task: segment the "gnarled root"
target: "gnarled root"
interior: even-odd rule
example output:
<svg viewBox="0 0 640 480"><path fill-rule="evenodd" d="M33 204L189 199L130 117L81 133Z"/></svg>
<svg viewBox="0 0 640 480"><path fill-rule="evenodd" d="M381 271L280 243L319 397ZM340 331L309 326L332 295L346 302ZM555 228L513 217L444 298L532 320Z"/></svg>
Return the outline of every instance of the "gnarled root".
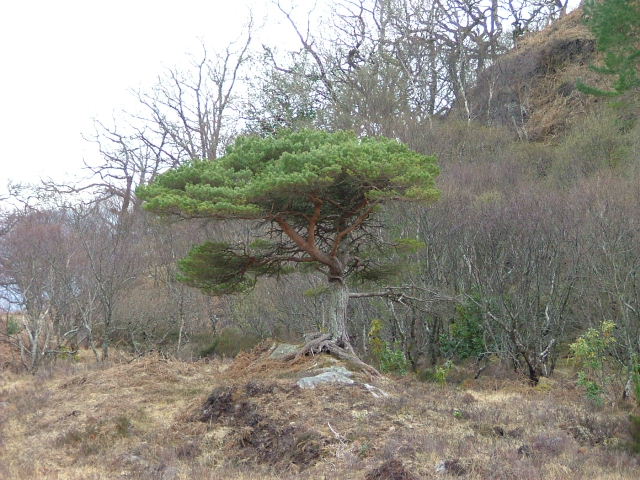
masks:
<svg viewBox="0 0 640 480"><path fill-rule="evenodd" d="M367 374L373 377L381 375L376 369L360 360L355 354L350 344L343 346L337 343L330 334L320 334L310 340L298 351L290 354L282 359L286 361L297 360L304 356L324 353L328 353L340 359L353 364Z"/></svg>

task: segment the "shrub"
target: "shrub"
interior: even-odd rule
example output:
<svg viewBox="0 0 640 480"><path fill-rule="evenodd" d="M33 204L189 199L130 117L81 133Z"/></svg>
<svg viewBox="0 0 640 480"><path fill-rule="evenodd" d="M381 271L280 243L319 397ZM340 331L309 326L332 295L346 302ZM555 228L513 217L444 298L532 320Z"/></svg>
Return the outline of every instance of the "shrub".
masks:
<svg viewBox="0 0 640 480"><path fill-rule="evenodd" d="M59 347L57 354L57 358L64 360L79 361L79 355L78 351L67 345L64 345Z"/></svg>
<svg viewBox="0 0 640 480"><path fill-rule="evenodd" d="M18 322L13 319L8 319L7 324L7 335L10 336L15 335L21 331L21 326Z"/></svg>
<svg viewBox="0 0 640 480"><path fill-rule="evenodd" d="M620 112L610 108L601 110L578 121L563 139L561 144L557 149L558 160L552 167L552 175L563 184L570 184L578 178L587 177L604 169L614 169L623 167L628 165L633 158L632 149L633 135L624 133L629 127L621 123Z"/></svg>
<svg viewBox="0 0 640 480"><path fill-rule="evenodd" d="M371 323L370 329L368 333L369 341L371 348L372 353L379 359L382 353L385 348L385 343L382 337L382 333L383 325L382 320L378 319L373 319Z"/></svg>
<svg viewBox="0 0 640 480"><path fill-rule="evenodd" d="M451 323L448 333L441 335L440 340L440 346L442 351L445 356L450 358L454 357L463 360L474 357L479 357L482 353L486 352L486 346L484 340L484 331L482 325L482 313L479 306L470 301L456 307L456 315L455 320Z"/></svg>
<svg viewBox="0 0 640 480"><path fill-rule="evenodd" d="M409 367L409 362L400 346L396 344L397 345L392 346L385 342L385 346L381 353L379 361L381 371L385 373L395 373L401 375L407 375Z"/></svg>
<svg viewBox="0 0 640 480"><path fill-rule="evenodd" d="M444 386L447 382L450 372L454 369L454 364L451 360L447 360L441 365L436 365L432 368L428 368L419 372L418 378L423 381L434 382Z"/></svg>
<svg viewBox="0 0 640 480"><path fill-rule="evenodd" d="M404 375L408 374L409 362L404 352L398 343L392 345L382 339L382 334L383 324L381 319L372 320L369 332L369 341L371 350L379 365L380 369L383 373L394 373Z"/></svg>
<svg viewBox="0 0 640 480"><path fill-rule="evenodd" d="M127 437L131 435L131 431L133 426L131 420L124 415L120 415L114 419L115 429L117 436L123 437Z"/></svg>
<svg viewBox="0 0 640 480"><path fill-rule="evenodd" d="M578 385L584 388L586 397L591 401L597 405L602 406L604 402L603 393L604 395L604 389L600 385L600 384L593 380L591 380L585 372L582 371L578 373Z"/></svg>
<svg viewBox="0 0 640 480"><path fill-rule="evenodd" d="M630 426L629 430L631 437L631 442L630 446L633 452L640 454L640 416L636 415L630 415Z"/></svg>
<svg viewBox="0 0 640 480"><path fill-rule="evenodd" d="M611 321L603 321L599 329L591 328L576 340L577 341L569 346L575 359L584 367L593 371L599 371L603 369L607 350L616 341L613 336L613 332L616 327L615 323Z"/></svg>
<svg viewBox="0 0 640 480"><path fill-rule="evenodd" d="M584 388L586 396L592 401L598 405L602 405L604 401L604 385L607 381L604 372L605 365L608 350L616 341L613 335L616 324L610 321L603 321L599 329L591 328L570 345L573 358L582 369L578 372L578 384Z"/></svg>

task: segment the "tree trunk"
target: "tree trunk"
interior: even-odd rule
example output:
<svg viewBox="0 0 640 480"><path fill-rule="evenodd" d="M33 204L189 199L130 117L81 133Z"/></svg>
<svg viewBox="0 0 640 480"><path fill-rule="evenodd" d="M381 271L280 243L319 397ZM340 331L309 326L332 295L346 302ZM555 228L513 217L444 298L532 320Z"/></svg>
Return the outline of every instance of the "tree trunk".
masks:
<svg viewBox="0 0 640 480"><path fill-rule="evenodd" d="M342 279L333 279L329 282L330 288L328 302L329 333L333 341L338 345L344 348L349 352L353 352L347 330L347 309L349 297L349 293L348 288Z"/></svg>
<svg viewBox="0 0 640 480"><path fill-rule="evenodd" d="M102 341L102 361L107 361L109 357L109 353L111 330L111 320L112 314L109 307L105 314L104 327L104 335Z"/></svg>
<svg viewBox="0 0 640 480"><path fill-rule="evenodd" d="M283 360L294 360L306 355L324 352L329 353L340 359L348 361L358 366L365 372L373 376L379 375L378 371L361 361L357 356L351 344L347 329L347 310L349 298L349 291L342 277L333 275L329 281L329 289L327 301L328 307L327 312L329 332L317 335L298 351L290 354Z"/></svg>

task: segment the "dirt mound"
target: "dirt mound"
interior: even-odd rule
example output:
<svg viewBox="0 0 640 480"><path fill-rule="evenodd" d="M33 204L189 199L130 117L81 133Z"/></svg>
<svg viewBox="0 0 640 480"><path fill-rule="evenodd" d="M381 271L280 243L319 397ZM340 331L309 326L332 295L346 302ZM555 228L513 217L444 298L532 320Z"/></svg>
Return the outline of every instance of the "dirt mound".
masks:
<svg viewBox="0 0 640 480"><path fill-rule="evenodd" d="M589 67L597 61L595 40L588 29L582 22L582 9L577 9L540 32L529 34L520 39L516 48L498 59L494 64L479 75L476 87L469 97L476 109L472 114L473 118L489 125L505 126L514 129L525 140L543 140L562 132L571 119L586 112L597 98L583 94L576 89L576 83L579 79L591 85L606 88L606 79L595 73Z"/></svg>
<svg viewBox="0 0 640 480"><path fill-rule="evenodd" d="M272 465L295 466L300 471L312 465L319 459L323 447L330 443L329 439L315 431L289 423L282 419L275 418L266 413L259 403L259 397L273 395L277 390L281 393L288 393L295 388L286 389L279 385L254 382L249 382L242 387L234 386L224 386L216 388L207 399L202 409L199 421L214 424L221 424L234 430L225 444L243 460L251 460Z"/></svg>
<svg viewBox="0 0 640 480"><path fill-rule="evenodd" d="M379 467L371 471L365 476L365 480L417 480L417 477L407 471L402 463L396 459L392 459L385 462Z"/></svg>
<svg viewBox="0 0 640 480"><path fill-rule="evenodd" d="M298 471L308 469L346 446L345 438L340 432L353 427L354 404L364 411L382 402L362 383L321 385L311 389L303 389L296 383L299 379L332 368L346 368L346 364L326 354L304 357L294 361L285 361L271 356L276 345L272 342L259 345L250 352L239 355L221 374L218 385L202 403L190 405L189 412L178 418L184 424L206 424L207 435L220 436L222 448L227 453L225 461L235 465L251 463ZM351 373L356 379L365 374Z"/></svg>

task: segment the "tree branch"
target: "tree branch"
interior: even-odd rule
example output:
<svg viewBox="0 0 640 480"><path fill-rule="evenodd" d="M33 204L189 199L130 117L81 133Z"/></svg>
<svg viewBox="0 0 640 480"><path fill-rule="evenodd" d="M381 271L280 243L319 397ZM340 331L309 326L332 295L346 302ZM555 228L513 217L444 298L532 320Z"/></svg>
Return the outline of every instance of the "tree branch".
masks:
<svg viewBox="0 0 640 480"><path fill-rule="evenodd" d="M278 216L273 219L275 220L282 229L285 234L303 251L310 255L314 259L319 262L331 266L335 266L335 262L326 254L320 251L315 245L311 245L290 225L282 217Z"/></svg>
<svg viewBox="0 0 640 480"><path fill-rule="evenodd" d="M368 208L347 228L343 231L339 232L335 239L331 252L331 256L335 256L337 254L340 244L344 239L347 236L351 233L363 223L369 216L373 210L375 205L373 205Z"/></svg>

